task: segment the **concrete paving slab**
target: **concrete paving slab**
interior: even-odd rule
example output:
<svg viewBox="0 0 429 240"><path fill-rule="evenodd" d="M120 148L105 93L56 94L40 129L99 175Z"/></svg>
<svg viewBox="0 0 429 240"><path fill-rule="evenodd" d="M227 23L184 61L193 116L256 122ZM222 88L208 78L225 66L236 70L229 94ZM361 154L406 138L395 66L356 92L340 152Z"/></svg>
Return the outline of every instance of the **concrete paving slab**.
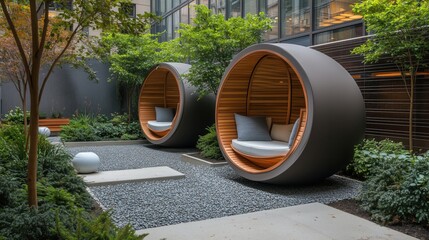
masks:
<svg viewBox="0 0 429 240"><path fill-rule="evenodd" d="M120 170L110 171L103 171L95 173L87 174L81 174L78 176L82 176L85 183L90 186L99 185L104 185L117 184L121 183L142 181L155 180L176 179L185 177L185 175L169 167L165 166L158 167L154 167L135 169Z"/></svg>
<svg viewBox="0 0 429 240"><path fill-rule="evenodd" d="M296 239L341 240L345 239L368 240L410 240L415 238L385 227L380 226L370 221L355 216L320 203L312 203L308 204L245 214L201 221L147 229L137 231L137 234L150 233L145 239L150 240L160 239L173 240L204 239L216 240L237 239L255 240L268 239Z"/></svg>
<svg viewBox="0 0 429 240"><path fill-rule="evenodd" d="M197 153L193 152L195 153L190 153L182 154L182 158L181 159L186 162L197 165L203 165L213 167L219 167L224 166L229 164L225 161L210 162L195 156Z"/></svg>

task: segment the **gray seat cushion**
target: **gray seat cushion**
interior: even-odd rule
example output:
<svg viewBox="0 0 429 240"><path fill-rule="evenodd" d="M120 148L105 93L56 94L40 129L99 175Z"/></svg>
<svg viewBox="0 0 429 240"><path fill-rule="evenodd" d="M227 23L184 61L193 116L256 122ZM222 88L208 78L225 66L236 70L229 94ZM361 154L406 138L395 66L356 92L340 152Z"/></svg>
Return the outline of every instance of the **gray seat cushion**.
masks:
<svg viewBox="0 0 429 240"><path fill-rule="evenodd" d="M174 117L174 109L171 108L155 107L156 117L156 121L159 122L172 122Z"/></svg>
<svg viewBox="0 0 429 240"><path fill-rule="evenodd" d="M258 157L271 157L275 156L286 155L289 150L288 142L278 141L241 141L237 139L232 139L232 146L237 150L242 153L253 156Z"/></svg>
<svg viewBox="0 0 429 240"><path fill-rule="evenodd" d="M235 114L235 119L237 131L238 139L242 141L270 141L272 140L269 133L269 129L267 123L266 117L260 116L246 116Z"/></svg>
<svg viewBox="0 0 429 240"><path fill-rule="evenodd" d="M162 131L166 130L170 128L172 124L172 122L164 122L152 121L148 121L148 123L147 124L150 129L157 131Z"/></svg>
<svg viewBox="0 0 429 240"><path fill-rule="evenodd" d="M299 128L300 118L298 118L295 122L292 129L289 139L289 147L293 147L292 146L296 137L298 133Z"/></svg>

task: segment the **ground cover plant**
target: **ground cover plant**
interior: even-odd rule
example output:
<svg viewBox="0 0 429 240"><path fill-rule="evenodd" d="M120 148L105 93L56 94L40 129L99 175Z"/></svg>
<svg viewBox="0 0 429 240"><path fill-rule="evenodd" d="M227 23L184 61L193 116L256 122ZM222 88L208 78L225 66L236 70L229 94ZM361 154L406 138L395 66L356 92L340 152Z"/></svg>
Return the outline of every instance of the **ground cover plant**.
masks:
<svg viewBox="0 0 429 240"><path fill-rule="evenodd" d="M110 118L100 114L95 116L78 114L74 115L70 121L69 125L63 127L60 135L63 141L88 141L111 140L115 140L119 139L124 140L134 140L143 138L142 132L140 128L140 124L136 121L128 122L128 115L124 114L112 113Z"/></svg>
<svg viewBox="0 0 429 240"><path fill-rule="evenodd" d="M209 132L207 134L200 136L198 140L196 145L197 149L201 151L201 155L206 158L218 160L223 158L223 156L218 143L216 131L216 127L217 126L213 125L205 129Z"/></svg>
<svg viewBox="0 0 429 240"><path fill-rule="evenodd" d="M362 208L370 213L372 218L377 221L386 224L411 223L419 224L429 226L429 152L419 155L409 151L400 143L396 143L389 140L383 140L379 142L374 140L365 140L362 144L356 147L355 152L355 158L348 168L357 176L364 179L363 186L358 199L361 203Z"/></svg>
<svg viewBox="0 0 429 240"><path fill-rule="evenodd" d="M122 228L116 227L111 221L109 212L102 213L98 216L93 214L92 210L93 200L87 192L86 187L81 178L77 176L70 162L71 157L61 145L54 145L42 136L39 135L37 184L38 190L38 209L27 205L27 196L26 173L28 156L25 145L26 140L22 125L9 125L3 124L0 128L0 239L142 239L143 236L137 237L129 226Z"/></svg>

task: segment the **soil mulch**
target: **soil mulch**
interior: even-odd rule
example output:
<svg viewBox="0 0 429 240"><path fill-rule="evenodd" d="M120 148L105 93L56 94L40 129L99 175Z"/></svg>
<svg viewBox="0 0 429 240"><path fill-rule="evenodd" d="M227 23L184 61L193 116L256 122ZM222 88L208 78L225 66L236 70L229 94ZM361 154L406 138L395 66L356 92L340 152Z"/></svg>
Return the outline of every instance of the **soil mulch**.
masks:
<svg viewBox="0 0 429 240"><path fill-rule="evenodd" d="M360 206L358 201L353 199L347 199L339 201L328 204L330 206L343 211L365 219L374 222L366 211L362 210ZM398 231L422 240L429 240L429 227L425 227L421 225L414 224L408 224L389 225L385 226L394 230ZM380 223L375 222L378 224Z"/></svg>

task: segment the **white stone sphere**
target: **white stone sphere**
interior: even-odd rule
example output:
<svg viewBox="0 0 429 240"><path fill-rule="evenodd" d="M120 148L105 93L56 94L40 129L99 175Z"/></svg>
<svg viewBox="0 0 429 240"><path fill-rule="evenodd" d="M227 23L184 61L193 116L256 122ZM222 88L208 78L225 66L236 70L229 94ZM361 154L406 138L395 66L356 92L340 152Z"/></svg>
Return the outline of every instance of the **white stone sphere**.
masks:
<svg viewBox="0 0 429 240"><path fill-rule="evenodd" d="M47 137L49 137L51 133L50 129L47 127L39 127L38 130L39 134L43 135Z"/></svg>
<svg viewBox="0 0 429 240"><path fill-rule="evenodd" d="M93 152L81 152L77 154L73 158L72 162L74 167L77 171L79 173L90 173L97 172L100 165L100 159L98 155Z"/></svg>

